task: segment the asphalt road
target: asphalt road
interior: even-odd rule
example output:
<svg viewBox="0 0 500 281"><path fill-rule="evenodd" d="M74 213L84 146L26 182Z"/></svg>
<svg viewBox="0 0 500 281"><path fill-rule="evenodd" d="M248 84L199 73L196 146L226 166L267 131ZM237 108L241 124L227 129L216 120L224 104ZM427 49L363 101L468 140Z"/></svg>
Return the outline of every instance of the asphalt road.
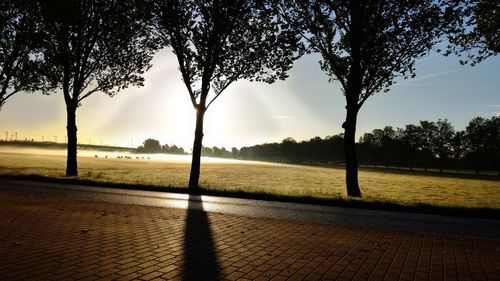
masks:
<svg viewBox="0 0 500 281"><path fill-rule="evenodd" d="M145 191L63 184L18 180L0 179L0 197L2 191L36 194L62 197L80 200L102 201L107 202L184 209L190 208L204 211L253 217L263 217L334 224L350 225L408 231L431 232L445 234L452 234L487 237L500 238L500 220L473 218L466 218L374 210L324 206L257 200L194 195L149 191Z"/></svg>

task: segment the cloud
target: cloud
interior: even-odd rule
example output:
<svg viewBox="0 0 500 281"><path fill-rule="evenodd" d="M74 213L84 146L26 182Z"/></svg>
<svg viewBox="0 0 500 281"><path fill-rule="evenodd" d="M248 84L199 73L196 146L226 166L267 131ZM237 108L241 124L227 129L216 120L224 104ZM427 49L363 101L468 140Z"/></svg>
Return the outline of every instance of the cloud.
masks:
<svg viewBox="0 0 500 281"><path fill-rule="evenodd" d="M321 84L302 84L303 87L310 88L324 88L328 86L329 85Z"/></svg>
<svg viewBox="0 0 500 281"><path fill-rule="evenodd" d="M496 111L490 112L491 111L486 112L484 111L480 111L476 113L479 115L486 116L491 116L500 117L500 111Z"/></svg>
<svg viewBox="0 0 500 281"><path fill-rule="evenodd" d="M486 107L495 108L500 108L500 104L488 104L490 105L486 105Z"/></svg>
<svg viewBox="0 0 500 281"><path fill-rule="evenodd" d="M264 116L259 116L259 118L270 119L295 119L291 116L285 115L266 115Z"/></svg>
<svg viewBox="0 0 500 281"><path fill-rule="evenodd" d="M420 76L416 76L416 78L409 79L401 81L394 85L403 86L433 86L443 84L447 84L445 83L438 83L440 82L434 83L422 83L420 82L426 80L434 78L448 75L459 71L460 69L456 68L455 69L451 69L439 72L427 74L427 75ZM414 83L419 81L420 83Z"/></svg>
<svg viewBox="0 0 500 281"><path fill-rule="evenodd" d="M409 87L416 86L424 86L422 87L429 86L444 85L448 85L445 83L413 83L410 81L403 81L405 82L396 83L395 86L411 86Z"/></svg>
<svg viewBox="0 0 500 281"><path fill-rule="evenodd" d="M417 77L411 80L412 81L420 81L433 78L447 75L459 71L458 67L454 69L451 69L439 72L429 74L421 76L417 76Z"/></svg>

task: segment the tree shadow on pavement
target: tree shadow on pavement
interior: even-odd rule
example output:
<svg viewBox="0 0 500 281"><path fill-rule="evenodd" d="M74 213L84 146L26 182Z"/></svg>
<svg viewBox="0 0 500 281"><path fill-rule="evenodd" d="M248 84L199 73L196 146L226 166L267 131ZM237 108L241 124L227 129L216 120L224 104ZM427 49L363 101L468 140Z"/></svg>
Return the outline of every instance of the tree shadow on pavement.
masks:
<svg viewBox="0 0 500 281"><path fill-rule="evenodd" d="M184 255L183 280L220 280L221 276L213 239L207 214L204 210L202 201L200 195L189 195L187 219L186 219L184 243Z"/></svg>

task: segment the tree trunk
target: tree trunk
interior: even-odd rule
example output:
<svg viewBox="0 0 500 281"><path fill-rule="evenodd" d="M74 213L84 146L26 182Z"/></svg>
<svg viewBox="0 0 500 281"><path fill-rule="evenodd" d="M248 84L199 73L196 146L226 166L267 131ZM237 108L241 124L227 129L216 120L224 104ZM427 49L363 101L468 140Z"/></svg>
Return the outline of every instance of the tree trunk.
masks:
<svg viewBox="0 0 500 281"><path fill-rule="evenodd" d="M344 147L346 178L346 186L348 196L361 197L358 181L358 168L355 142L355 138L357 115L360 105L358 104L362 89L362 80L363 76L361 68L361 42L362 38L361 13L361 3L358 1L350 1L349 5L351 17L349 41L351 52L351 60L349 72L347 79L347 88L345 89L346 103L346 120L342 126L345 130L344 139Z"/></svg>
<svg viewBox="0 0 500 281"><path fill-rule="evenodd" d="M347 106L347 113L346 120L343 125L344 130L345 128L344 141L345 167L346 173L346 182L347 192L348 196L360 197L361 195L358 182L358 168L356 151L355 142L355 138L357 115L357 109Z"/></svg>
<svg viewBox="0 0 500 281"><path fill-rule="evenodd" d="M66 176L78 176L77 161L77 138L76 115L76 106L68 105L66 106L67 112L67 157L66 172Z"/></svg>
<svg viewBox="0 0 500 281"><path fill-rule="evenodd" d="M203 122L205 111L197 108L196 113L196 123L195 136L193 146L192 159L190 175L189 184L189 189L198 189L199 185L200 165L202 144L203 134Z"/></svg>

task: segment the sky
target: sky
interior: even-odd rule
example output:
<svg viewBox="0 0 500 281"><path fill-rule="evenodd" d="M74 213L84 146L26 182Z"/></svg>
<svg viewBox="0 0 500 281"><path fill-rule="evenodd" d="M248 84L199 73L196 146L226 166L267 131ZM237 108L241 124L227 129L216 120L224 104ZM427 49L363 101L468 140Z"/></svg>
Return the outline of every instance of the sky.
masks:
<svg viewBox="0 0 500 281"><path fill-rule="evenodd" d="M345 99L337 82L330 83L318 64L320 58L316 53L299 58L290 72L287 80L269 84L241 80L234 83L210 106L205 117L203 146L239 147L268 142L279 142L288 136L300 141L317 136L323 137L343 132L341 125L345 118ZM416 124L421 120L435 121L446 118L459 130L463 130L471 119L477 116L490 117L500 114L500 56L489 59L474 67L460 65L457 57L444 57L438 54L432 54L417 61L416 78L407 80L398 79L388 93L379 93L369 98L360 111L358 118L357 137L374 129L386 126L403 127L407 124ZM195 114L180 74L175 56L166 48L155 56L152 67L145 75L145 86L140 88L130 87L111 98L105 94L97 93L84 100L77 111L78 143L85 143L136 147L148 138L158 139L162 144L183 146L189 153L193 143ZM17 140L28 139L63 142L65 137L66 117L64 99L61 90L49 96L38 94L17 94L8 100L0 112L0 139L14 138L17 131Z"/></svg>

